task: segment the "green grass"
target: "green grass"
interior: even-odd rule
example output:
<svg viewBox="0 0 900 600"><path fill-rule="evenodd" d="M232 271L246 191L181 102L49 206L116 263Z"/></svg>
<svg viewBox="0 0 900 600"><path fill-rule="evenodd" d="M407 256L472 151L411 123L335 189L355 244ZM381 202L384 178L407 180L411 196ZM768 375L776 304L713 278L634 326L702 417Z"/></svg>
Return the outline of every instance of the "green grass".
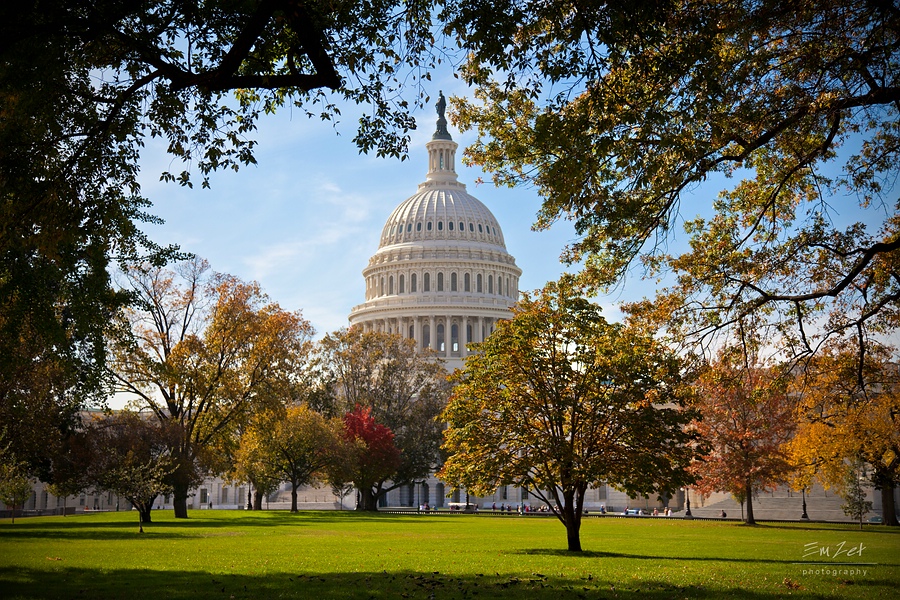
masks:
<svg viewBox="0 0 900 600"><path fill-rule="evenodd" d="M148 598L156 599L307 598L535 599L598 598L649 599L690 598L894 598L900 583L900 531L870 526L863 531L842 525L795 524L746 526L735 523L651 519L586 519L582 527L582 555L565 552L565 530L555 519L479 516L364 515L348 512L255 512L193 511L189 520L175 520L169 511L154 511L154 522L138 535L135 512L18 520L0 522L0 598ZM810 544L836 551L843 541L845 549L863 544L862 556L803 557ZM831 567L795 564L807 560L841 563ZM876 563L851 567L853 562Z"/></svg>

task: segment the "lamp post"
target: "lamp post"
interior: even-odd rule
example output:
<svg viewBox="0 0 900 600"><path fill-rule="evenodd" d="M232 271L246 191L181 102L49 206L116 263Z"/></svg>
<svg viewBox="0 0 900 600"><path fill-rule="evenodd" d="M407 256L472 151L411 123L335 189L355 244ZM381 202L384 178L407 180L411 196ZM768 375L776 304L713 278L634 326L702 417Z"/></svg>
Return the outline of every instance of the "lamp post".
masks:
<svg viewBox="0 0 900 600"><path fill-rule="evenodd" d="M685 487L687 488L683 488L685 492L686 496L686 506L685 517L688 518L692 518L692 515L690 505L689 488Z"/></svg>
<svg viewBox="0 0 900 600"><path fill-rule="evenodd" d="M805 487L801 489L802 499L802 512L801 519L808 520L809 518L807 512L807 505L805 499Z"/></svg>

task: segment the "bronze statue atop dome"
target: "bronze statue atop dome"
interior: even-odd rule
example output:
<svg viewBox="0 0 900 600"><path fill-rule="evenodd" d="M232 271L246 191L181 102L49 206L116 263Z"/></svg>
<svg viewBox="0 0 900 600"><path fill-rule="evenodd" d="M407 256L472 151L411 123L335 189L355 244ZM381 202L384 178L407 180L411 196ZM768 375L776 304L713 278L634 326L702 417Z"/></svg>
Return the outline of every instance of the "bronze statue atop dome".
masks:
<svg viewBox="0 0 900 600"><path fill-rule="evenodd" d="M439 97L435 106L438 115L437 128L432 139L437 140L453 140L447 129L447 121L445 117L446 100L441 90L439 92Z"/></svg>

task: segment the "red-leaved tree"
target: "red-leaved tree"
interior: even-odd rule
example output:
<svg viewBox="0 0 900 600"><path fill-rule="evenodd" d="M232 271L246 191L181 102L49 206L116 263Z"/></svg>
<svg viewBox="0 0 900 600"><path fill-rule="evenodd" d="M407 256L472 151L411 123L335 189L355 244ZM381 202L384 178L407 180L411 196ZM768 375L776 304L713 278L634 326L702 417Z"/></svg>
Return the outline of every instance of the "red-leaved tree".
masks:
<svg viewBox="0 0 900 600"><path fill-rule="evenodd" d="M692 466L692 470L699 478L696 488L702 494L707 495L715 491L729 492L737 499L747 501L746 524L755 524L752 499L753 495L785 481L791 468L785 445L795 432L794 401L786 392L785 381L775 369L748 362L742 349L726 349L699 377L697 385L697 407L703 418L692 424L708 446L710 452Z"/></svg>
<svg viewBox="0 0 900 600"><path fill-rule="evenodd" d="M370 408L357 405L353 411L344 415L344 436L348 443L348 452L342 469L343 481L352 481L359 492L360 499L357 505L357 510L377 511L376 501L384 484L394 476L401 462L401 454L394 442L394 433L387 427L375 421Z"/></svg>

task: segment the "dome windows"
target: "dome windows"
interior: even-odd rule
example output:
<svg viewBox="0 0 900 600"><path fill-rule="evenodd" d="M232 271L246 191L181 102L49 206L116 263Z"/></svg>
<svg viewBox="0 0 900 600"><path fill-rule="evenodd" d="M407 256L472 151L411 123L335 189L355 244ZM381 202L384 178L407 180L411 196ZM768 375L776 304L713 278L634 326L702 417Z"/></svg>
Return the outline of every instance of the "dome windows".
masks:
<svg viewBox="0 0 900 600"><path fill-rule="evenodd" d="M459 229L461 232L465 230L465 226L464 222L460 221L459 224Z"/></svg>
<svg viewBox="0 0 900 600"><path fill-rule="evenodd" d="M416 231L419 232L421 231L422 227L422 223L420 222L419 221L416 225Z"/></svg>
<svg viewBox="0 0 900 600"><path fill-rule="evenodd" d="M432 231L432 222L429 221L426 226L427 231Z"/></svg>
<svg viewBox="0 0 900 600"><path fill-rule="evenodd" d="M454 229L454 222L450 221L448 221L448 229L449 231L453 231Z"/></svg>
<svg viewBox="0 0 900 600"><path fill-rule="evenodd" d="M438 221L437 224L437 229L438 231L442 231L443 229L443 223L442 221Z"/></svg>
<svg viewBox="0 0 900 600"><path fill-rule="evenodd" d="M478 224L478 231L479 233L483 233L483 229L481 224Z"/></svg>
<svg viewBox="0 0 900 600"><path fill-rule="evenodd" d="M408 223L406 229L407 233L411 232L412 230L412 223Z"/></svg>
<svg viewBox="0 0 900 600"><path fill-rule="evenodd" d="M469 231L473 233L474 233L474 225L471 221L469 224Z"/></svg>

